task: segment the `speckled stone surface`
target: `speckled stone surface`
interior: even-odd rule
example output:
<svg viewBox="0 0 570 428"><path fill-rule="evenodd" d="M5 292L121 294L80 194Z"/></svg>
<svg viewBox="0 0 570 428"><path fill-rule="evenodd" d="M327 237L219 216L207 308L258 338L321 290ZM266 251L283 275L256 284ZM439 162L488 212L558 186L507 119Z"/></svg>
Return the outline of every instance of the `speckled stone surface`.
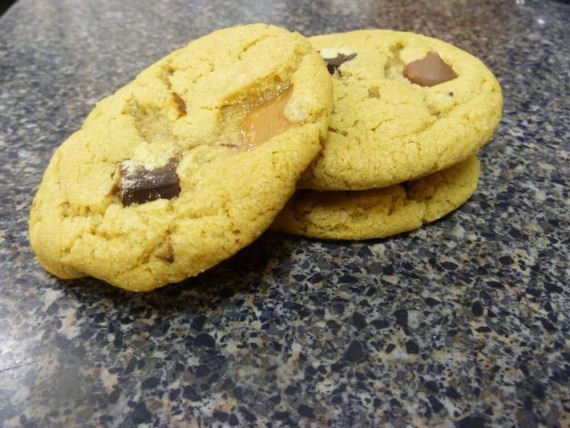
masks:
<svg viewBox="0 0 570 428"><path fill-rule="evenodd" d="M0 267L0 426L220 426L481 426L562 427L570 425L569 151L570 131L570 4L559 1L376 1L322 0L254 1L19 0L0 20ZM479 190L465 206L453 214L418 231L385 240L351 243L323 242L270 233L228 261L197 278L147 294L128 294L95 280L61 281L47 274L36 261L28 245L26 223L31 200L54 148L79 126L96 101L123 85L149 64L188 41L217 28L258 21L277 24L308 35L370 27L417 31L451 42L482 58L497 75L505 92L504 118L495 136L480 154L483 170Z"/></svg>

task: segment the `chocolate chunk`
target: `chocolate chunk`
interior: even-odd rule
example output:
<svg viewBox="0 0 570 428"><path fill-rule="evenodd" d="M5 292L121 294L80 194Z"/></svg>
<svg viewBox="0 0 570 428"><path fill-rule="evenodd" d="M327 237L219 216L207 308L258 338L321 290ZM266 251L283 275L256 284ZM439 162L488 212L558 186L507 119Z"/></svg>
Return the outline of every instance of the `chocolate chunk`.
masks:
<svg viewBox="0 0 570 428"><path fill-rule="evenodd" d="M125 207L134 203L140 204L158 199L171 199L179 195L180 189L179 179L176 173L176 169L180 160L175 157L170 159L166 165L159 167L150 169L139 165L133 165L131 161L126 161L121 164L120 193L121 201Z"/></svg>
<svg viewBox="0 0 570 428"><path fill-rule="evenodd" d="M455 79L457 76L453 69L446 64L436 52L430 51L423 59L414 61L408 64L404 69L404 76L413 83L415 83L421 86L427 86L429 87Z"/></svg>
<svg viewBox="0 0 570 428"><path fill-rule="evenodd" d="M345 55L339 52L336 57L332 58L324 58L326 63L329 74L333 75L338 68L343 64L355 58L357 56L356 52L348 55Z"/></svg>
<svg viewBox="0 0 570 428"><path fill-rule="evenodd" d="M171 241L163 241L157 245L154 251L154 255L158 258L163 260L169 263L174 263L174 251L170 242Z"/></svg>

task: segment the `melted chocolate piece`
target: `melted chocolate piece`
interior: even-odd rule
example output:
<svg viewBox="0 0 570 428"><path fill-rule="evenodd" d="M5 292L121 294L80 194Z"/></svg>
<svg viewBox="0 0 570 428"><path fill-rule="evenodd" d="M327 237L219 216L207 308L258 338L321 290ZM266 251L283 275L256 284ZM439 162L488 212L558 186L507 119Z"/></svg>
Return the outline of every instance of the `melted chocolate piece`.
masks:
<svg viewBox="0 0 570 428"><path fill-rule="evenodd" d="M134 203L140 204L158 199L171 199L177 197L181 190L176 170L179 162L179 158L171 158L166 165L152 169L148 169L143 166L121 164L120 193L121 200L124 206L128 206Z"/></svg>
<svg viewBox="0 0 570 428"><path fill-rule="evenodd" d="M329 74L333 75L338 68L343 64L355 58L357 56L356 52L348 55L345 55L339 52L335 58L324 58L326 63Z"/></svg>
<svg viewBox="0 0 570 428"><path fill-rule="evenodd" d="M413 83L423 86L431 87L457 78L457 76L453 69L446 64L436 52L430 51L423 59L414 61L405 66L403 73L405 77Z"/></svg>

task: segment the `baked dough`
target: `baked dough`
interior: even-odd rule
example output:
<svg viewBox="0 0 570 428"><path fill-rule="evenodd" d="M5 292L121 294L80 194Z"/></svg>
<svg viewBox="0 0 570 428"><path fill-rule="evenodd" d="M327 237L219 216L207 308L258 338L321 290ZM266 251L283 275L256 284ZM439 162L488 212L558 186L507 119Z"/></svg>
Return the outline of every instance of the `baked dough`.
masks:
<svg viewBox="0 0 570 428"><path fill-rule="evenodd" d="M384 187L418 178L449 167L475 154L492 136L502 115L502 93L496 78L480 60L458 48L439 40L411 33L385 30L362 30L346 33L317 36L310 38L312 44L328 61L333 80L334 108L328 134L321 154L303 177L299 187L321 190L361 190ZM405 73L406 66L426 57L430 52L438 54L456 77L433 86L422 86L408 79L413 73Z"/></svg>
<svg viewBox="0 0 570 428"><path fill-rule="evenodd" d="M135 291L146 291L193 276L217 264L253 241L267 228L292 194L299 177L318 153L327 128L332 102L331 81L322 58L301 35L268 25L257 24L221 30L194 41L146 69L133 81L97 105L79 130L56 150L47 168L31 209L29 227L31 245L41 264L51 273L61 278L96 277L116 286ZM282 117L280 123L290 125L257 133L252 131L265 116L263 110L268 102Z"/></svg>
<svg viewBox="0 0 570 428"><path fill-rule="evenodd" d="M450 213L464 204L476 190L480 171L479 161L475 155L466 160L444 170L416 180L379 189L359 191L327 191L301 190L296 193L276 219L271 228L293 234L322 239L360 240L376 238L382 238L417 229L424 224L432 222Z"/></svg>

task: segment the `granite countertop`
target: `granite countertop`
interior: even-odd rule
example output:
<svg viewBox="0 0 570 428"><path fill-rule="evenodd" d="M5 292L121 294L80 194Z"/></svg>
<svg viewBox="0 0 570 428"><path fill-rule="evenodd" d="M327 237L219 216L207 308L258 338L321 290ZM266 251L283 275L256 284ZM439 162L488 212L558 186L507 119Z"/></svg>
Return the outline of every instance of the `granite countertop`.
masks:
<svg viewBox="0 0 570 428"><path fill-rule="evenodd" d="M386 1L314 0L248 1L20 0L0 20L0 268L0 426L180 426L255 426L484 426L570 426L569 144L570 138L570 4L559 1ZM218 28L257 21L273 23L307 35L373 27L415 31L447 40L482 58L500 79L505 98L504 117L492 141L481 151L482 173L479 189L464 207L434 224L394 238L361 242L325 242L269 233L231 259L196 278L146 294L127 293L92 279L61 281L47 274L34 258L27 239L27 218L31 201L53 149L78 128L96 101L125 84L146 66L190 40Z"/></svg>

